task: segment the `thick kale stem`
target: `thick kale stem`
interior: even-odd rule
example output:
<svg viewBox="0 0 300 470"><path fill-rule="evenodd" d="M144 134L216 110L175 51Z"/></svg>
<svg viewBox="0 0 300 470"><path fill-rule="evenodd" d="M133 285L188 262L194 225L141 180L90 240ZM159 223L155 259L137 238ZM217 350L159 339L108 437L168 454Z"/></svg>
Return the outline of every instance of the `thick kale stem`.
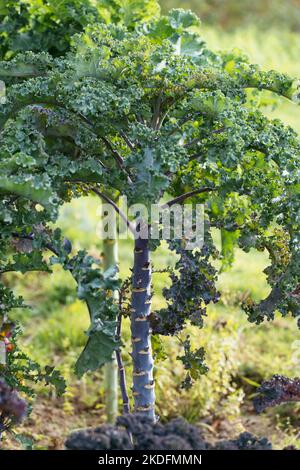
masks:
<svg viewBox="0 0 300 470"><path fill-rule="evenodd" d="M153 368L154 364L151 345L151 329L149 319L151 308L151 269L149 243L147 239L138 238L135 240L134 257L134 262L132 286L131 330L132 340L133 382L134 411L148 417L154 422L156 418L155 415L155 395L153 375Z"/></svg>

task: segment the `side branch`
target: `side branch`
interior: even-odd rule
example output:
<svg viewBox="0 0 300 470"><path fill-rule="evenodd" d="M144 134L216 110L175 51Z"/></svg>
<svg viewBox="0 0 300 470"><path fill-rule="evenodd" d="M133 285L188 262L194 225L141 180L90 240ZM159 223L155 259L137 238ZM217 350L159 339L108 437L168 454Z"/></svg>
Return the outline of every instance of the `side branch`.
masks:
<svg viewBox="0 0 300 470"><path fill-rule="evenodd" d="M130 404L129 397L127 392L126 375L125 369L122 357L121 350L119 349L117 350L116 351L116 357L118 366L120 387L122 396L123 406L123 413L125 414L129 414L130 412ZM120 307L120 311L118 320L117 337L120 341L121 340L122 332L122 319L121 304Z"/></svg>
<svg viewBox="0 0 300 470"><path fill-rule="evenodd" d="M118 165L122 170L124 161L121 155L114 149L112 145L105 137L101 136L100 137L101 139L112 154Z"/></svg>
<svg viewBox="0 0 300 470"><path fill-rule="evenodd" d="M128 183L131 185L132 181L128 172L124 167L124 160L117 150L116 151L110 141L103 136L99 134L99 138L103 141L107 148L111 153L118 166L126 175L128 179ZM128 145L129 145L128 141L125 138L123 134L122 136Z"/></svg>
<svg viewBox="0 0 300 470"><path fill-rule="evenodd" d="M106 195L100 191L96 188L92 187L91 190L93 192L99 196L102 199L112 206L114 209L118 214L125 222L131 233L135 234L135 229L132 223L128 220L126 216L117 205L117 204Z"/></svg>
<svg viewBox="0 0 300 470"><path fill-rule="evenodd" d="M12 236L21 240L27 240L34 241L34 235L24 235L24 236L17 233L12 233ZM47 243L44 245L46 249L53 253L55 256L59 257L59 253L54 246L50 243ZM70 270L71 272L71 269Z"/></svg>
<svg viewBox="0 0 300 470"><path fill-rule="evenodd" d="M120 130L119 132L121 136L127 145L130 150L134 150L135 146L134 145L131 141L127 135L124 131Z"/></svg>
<svg viewBox="0 0 300 470"><path fill-rule="evenodd" d="M204 187L206 188L201 188L196 190L190 191L192 192L185 193L171 200L166 203L160 208L165 209L168 207L172 207L171 206L177 203L181 203L188 198L192 197L196 195L216 190L216 188Z"/></svg>
<svg viewBox="0 0 300 470"><path fill-rule="evenodd" d="M209 132L209 135L216 135L224 133L227 129L227 127L222 127L222 128L211 130L213 131ZM184 146L184 148L189 148L200 142L202 138L196 138L191 141L186 143Z"/></svg>

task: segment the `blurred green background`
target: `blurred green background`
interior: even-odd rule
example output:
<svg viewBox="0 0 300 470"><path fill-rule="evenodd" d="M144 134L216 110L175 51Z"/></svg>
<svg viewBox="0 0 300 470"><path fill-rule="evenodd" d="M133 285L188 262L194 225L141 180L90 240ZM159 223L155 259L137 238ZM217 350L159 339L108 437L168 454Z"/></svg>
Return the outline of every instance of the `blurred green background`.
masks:
<svg viewBox="0 0 300 470"><path fill-rule="evenodd" d="M273 27L280 31L284 29L296 32L299 32L300 22L300 0L203 0L160 0L162 11L165 12L172 8L180 8L191 9L199 15L205 24L227 30L244 27L250 25L267 30Z"/></svg>
<svg viewBox="0 0 300 470"><path fill-rule="evenodd" d="M210 307L207 320L202 331L189 328L195 346L204 346L207 351L207 361L210 371L188 392L181 391L180 386L184 373L176 357L182 350L177 338L163 340L168 352L166 360L157 362L156 371L158 410L163 420L180 414L200 426L210 439L234 435L245 428L259 435L266 435L279 447L289 444L299 445L300 407L286 404L257 417L253 412L251 399L258 383L276 373L282 373L292 377L300 374L299 333L294 320L276 317L275 321L257 326L248 323L240 307L241 301L250 291L257 300L267 295L268 289L263 271L268 263L267 255L252 251L248 254L237 252L233 269L220 275L219 286L223 294L220 305ZM73 365L86 339L84 332L88 325L88 316L85 306L76 299L75 286L69 274L58 269L52 278L45 274L19 276L13 280L32 308L15 312L15 318L21 320L24 326L23 346L34 358L45 364L55 364L68 379L68 391L61 400L48 391L40 391L34 413L23 430L34 439L35 448L61 448L65 437L71 429L101 422L104 418L102 372L89 375L79 382L73 374ZM300 78L299 58L300 46L300 0L257 0L165 0L160 2L164 11L174 7L191 8L199 14L202 20L201 34L213 50L238 48L248 54L252 61L267 69L274 68ZM86 248L96 256L101 256L102 245L97 235L99 201L95 198L83 198L63 207L58 225L72 241L75 249ZM268 115L281 118L285 122L300 131L300 109L284 100L274 102L269 93L261 94L260 101ZM131 241L122 241L120 246L121 278L127 278L131 264ZM162 289L168 282L168 276L155 274L155 291L153 309L163 304ZM161 268L175 261L163 245L154 256L154 267ZM130 367L129 328L125 325L124 342L127 347L123 356L129 373Z"/></svg>

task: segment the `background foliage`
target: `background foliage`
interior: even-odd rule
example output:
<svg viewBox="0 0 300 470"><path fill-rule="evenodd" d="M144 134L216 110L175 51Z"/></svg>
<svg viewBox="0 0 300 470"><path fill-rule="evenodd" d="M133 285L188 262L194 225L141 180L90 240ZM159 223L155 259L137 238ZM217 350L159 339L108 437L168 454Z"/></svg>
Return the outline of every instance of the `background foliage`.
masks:
<svg viewBox="0 0 300 470"><path fill-rule="evenodd" d="M267 30L273 27L286 29L297 32L300 27L300 4L299 0L223 0L160 0L163 11L167 11L171 8L190 8L198 14L202 19L204 24L208 24L214 27L219 27L226 30L230 29L241 28L251 25Z"/></svg>

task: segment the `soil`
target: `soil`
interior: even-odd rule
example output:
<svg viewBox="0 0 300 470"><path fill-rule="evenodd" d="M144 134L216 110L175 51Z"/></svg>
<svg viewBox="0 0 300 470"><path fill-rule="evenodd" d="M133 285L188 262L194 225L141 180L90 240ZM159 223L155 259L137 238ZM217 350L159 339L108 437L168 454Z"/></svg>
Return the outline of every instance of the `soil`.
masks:
<svg viewBox="0 0 300 470"><path fill-rule="evenodd" d="M17 433L21 434L31 439L35 450L65 450L64 443L68 435L73 431L83 428L99 426L105 422L105 415L103 409L96 409L95 406L89 407L79 402L72 404L72 411L65 411L64 407L64 403L62 399L40 398L35 401L32 413L23 426L17 429ZM257 416L250 408L246 405L239 422L231 423L216 419L211 421L203 420L198 423L200 429L205 439L209 442L213 443L218 440L231 439L237 436L241 431L247 431L260 437L266 436L274 443L275 439L275 449L277 443L283 440L286 435L275 426L270 416L262 414ZM23 447L14 439L8 437L3 440L2 449L14 449L19 450Z"/></svg>

